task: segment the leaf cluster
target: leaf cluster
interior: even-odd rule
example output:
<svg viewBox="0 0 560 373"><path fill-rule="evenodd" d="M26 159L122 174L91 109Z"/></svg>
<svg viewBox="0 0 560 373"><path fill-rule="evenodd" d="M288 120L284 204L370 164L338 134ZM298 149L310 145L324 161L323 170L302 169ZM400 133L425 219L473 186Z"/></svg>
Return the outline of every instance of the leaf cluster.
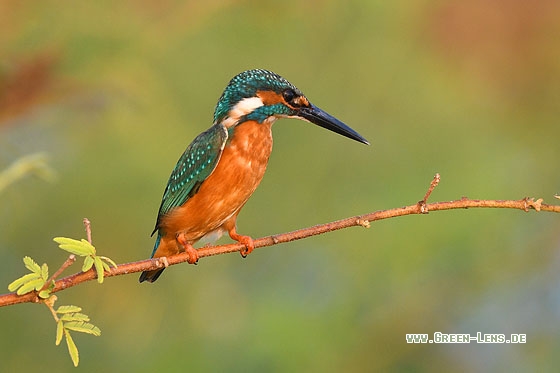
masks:
<svg viewBox="0 0 560 373"><path fill-rule="evenodd" d="M39 291L38 296L43 299L47 299L50 295L50 293L54 287L54 281L51 280L50 284L46 287L45 285L49 279L49 273L48 266L45 262L41 267L31 258L26 255L23 259L25 267L32 272L15 280L8 285L8 290L13 292L14 290L19 296L33 291Z"/></svg>
<svg viewBox="0 0 560 373"><path fill-rule="evenodd" d="M51 294L55 286L55 278L74 262L75 256L84 257L82 271L86 272L93 268L97 275L97 282L102 283L105 275L105 271L110 272L112 267L116 268L117 264L108 257L97 255L95 247L88 241L83 239L79 240L63 237L57 237L53 240L58 243L60 248L71 254L69 258L53 276L49 279L49 269L46 263L39 265L31 258L27 256L23 259L24 265L30 272L15 280L8 285L9 291L14 291L19 295L23 295L35 290L41 300L50 310L57 324L55 344L59 346L64 336L73 365L78 367L79 359L78 350L70 332L78 332L98 336L102 333L99 328L89 322L90 318L77 306L61 306L54 310L54 304L57 299L56 295Z"/></svg>
<svg viewBox="0 0 560 373"><path fill-rule="evenodd" d="M81 313L81 308L77 306L70 305L66 306L60 306L55 312L55 319L57 319L56 341L55 342L58 346L61 342L64 335L69 353L73 362L74 366L78 366L79 362L79 353L76 345L70 333L72 331L90 334L96 336L100 336L101 332L99 328L93 324L89 323L90 319L86 314Z"/></svg>
<svg viewBox="0 0 560 373"><path fill-rule="evenodd" d="M63 237L57 237L52 240L58 243L60 248L70 253L85 258L82 267L82 271L85 272L94 267L97 274L97 279L98 283L103 283L104 279L104 271L110 272L111 267L116 268L117 264L109 258L104 256L97 256L95 247L91 243L84 239L79 240Z"/></svg>

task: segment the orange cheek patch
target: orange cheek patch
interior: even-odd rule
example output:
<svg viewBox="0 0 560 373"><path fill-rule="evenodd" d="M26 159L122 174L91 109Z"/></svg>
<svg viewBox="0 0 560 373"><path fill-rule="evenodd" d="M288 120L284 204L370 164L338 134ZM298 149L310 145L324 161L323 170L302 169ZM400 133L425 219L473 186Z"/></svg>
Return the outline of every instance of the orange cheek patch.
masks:
<svg viewBox="0 0 560 373"><path fill-rule="evenodd" d="M295 97L294 101L297 105L305 107L307 107L309 106L309 102L306 98L305 96L300 96L296 98Z"/></svg>
<svg viewBox="0 0 560 373"><path fill-rule="evenodd" d="M271 105L279 103L284 103L284 101L281 95L276 93L272 91L257 91L257 95L261 100L265 106Z"/></svg>

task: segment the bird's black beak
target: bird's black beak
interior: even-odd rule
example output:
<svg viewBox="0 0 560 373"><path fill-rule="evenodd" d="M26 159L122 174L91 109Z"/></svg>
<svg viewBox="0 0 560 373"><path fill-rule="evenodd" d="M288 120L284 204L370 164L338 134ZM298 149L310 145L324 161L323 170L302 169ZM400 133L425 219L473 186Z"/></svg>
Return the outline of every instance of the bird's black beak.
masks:
<svg viewBox="0 0 560 373"><path fill-rule="evenodd" d="M301 107L297 115L298 116L312 123L349 138L355 140L364 144L369 145L369 142L363 137L351 128L342 122L321 109L310 103L308 107L307 106Z"/></svg>

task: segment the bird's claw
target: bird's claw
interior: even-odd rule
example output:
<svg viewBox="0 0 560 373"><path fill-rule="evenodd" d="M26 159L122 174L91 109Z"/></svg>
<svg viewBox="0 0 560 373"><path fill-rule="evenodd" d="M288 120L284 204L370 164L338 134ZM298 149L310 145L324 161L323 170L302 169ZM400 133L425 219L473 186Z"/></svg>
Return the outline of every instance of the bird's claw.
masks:
<svg viewBox="0 0 560 373"><path fill-rule="evenodd" d="M240 250L240 255L244 258L251 253L254 249L254 244L253 239L249 236L241 235L236 232L235 226L233 226L229 231L229 236L234 240L244 245L245 247Z"/></svg>
<svg viewBox="0 0 560 373"><path fill-rule="evenodd" d="M197 250L188 242L182 234L177 235L177 241L184 249L188 257L186 261L190 264L197 264L199 258Z"/></svg>
<svg viewBox="0 0 560 373"><path fill-rule="evenodd" d="M185 251L188 256L187 262L190 264L192 264L196 265L198 261L199 257L197 251L192 246L188 245L185 249Z"/></svg>
<svg viewBox="0 0 560 373"><path fill-rule="evenodd" d="M244 258L251 253L254 249L254 243L252 238L248 236L241 236L239 240L238 241L244 245L245 245L245 248L242 248L240 251L241 256Z"/></svg>

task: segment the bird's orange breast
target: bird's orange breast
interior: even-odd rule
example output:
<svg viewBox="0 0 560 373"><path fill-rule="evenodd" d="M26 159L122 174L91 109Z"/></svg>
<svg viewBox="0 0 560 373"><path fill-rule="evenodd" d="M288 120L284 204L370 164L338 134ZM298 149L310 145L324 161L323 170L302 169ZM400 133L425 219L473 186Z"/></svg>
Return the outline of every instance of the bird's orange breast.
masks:
<svg viewBox="0 0 560 373"><path fill-rule="evenodd" d="M183 232L187 240L194 243L208 233L220 228L228 220L235 217L239 211L256 189L264 175L272 147L271 122L258 123L253 121L248 121L237 126L234 130L223 150L221 157L216 167L209 177L202 183L198 192L187 201L184 205L173 210L161 219L159 227L163 234L161 243L156 256L169 255L179 252L175 239L178 233Z"/></svg>

